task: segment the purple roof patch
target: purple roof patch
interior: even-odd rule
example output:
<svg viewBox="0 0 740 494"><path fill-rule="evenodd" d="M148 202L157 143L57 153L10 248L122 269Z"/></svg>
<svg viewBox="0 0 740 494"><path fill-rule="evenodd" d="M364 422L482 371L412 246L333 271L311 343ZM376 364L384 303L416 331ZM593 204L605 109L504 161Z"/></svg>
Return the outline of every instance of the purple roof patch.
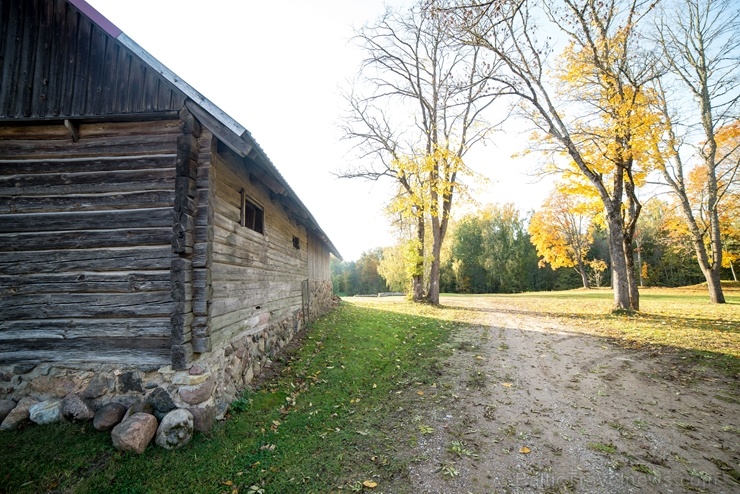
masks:
<svg viewBox="0 0 740 494"><path fill-rule="evenodd" d="M84 0L67 0L79 10L93 21L97 25L114 38L116 38L123 32L119 28Z"/></svg>

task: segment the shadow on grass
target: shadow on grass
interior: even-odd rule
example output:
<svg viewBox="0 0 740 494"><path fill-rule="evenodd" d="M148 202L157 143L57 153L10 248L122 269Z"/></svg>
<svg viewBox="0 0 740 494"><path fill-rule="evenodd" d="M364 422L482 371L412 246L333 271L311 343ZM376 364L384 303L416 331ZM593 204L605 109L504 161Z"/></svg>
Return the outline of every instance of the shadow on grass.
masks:
<svg viewBox="0 0 740 494"><path fill-rule="evenodd" d="M565 327L570 323L576 325L563 331L583 337L594 337L623 348L648 352L649 356L673 356L681 360L682 365L693 364L697 367L709 366L735 381L740 383L740 326L735 321L705 317L691 317L672 314L668 315L643 312L590 314L569 312L565 309L556 311L501 306L507 301L502 299L499 306L487 307L474 307L462 305L444 305L445 309L455 311L470 311L494 315L499 314L528 317L541 320L548 325L551 319L560 320Z"/></svg>

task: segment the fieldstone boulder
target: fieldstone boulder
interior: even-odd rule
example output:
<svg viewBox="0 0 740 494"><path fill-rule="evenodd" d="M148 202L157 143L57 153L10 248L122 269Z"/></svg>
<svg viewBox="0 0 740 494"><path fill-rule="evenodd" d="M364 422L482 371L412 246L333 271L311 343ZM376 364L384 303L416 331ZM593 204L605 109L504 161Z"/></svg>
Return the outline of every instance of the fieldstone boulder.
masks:
<svg viewBox="0 0 740 494"><path fill-rule="evenodd" d="M193 416L187 409L176 409L166 414L163 419L157 430L155 441L157 445L169 450L179 448L189 443L192 439L194 428L194 423Z"/></svg>
<svg viewBox="0 0 740 494"><path fill-rule="evenodd" d="M93 411L76 393L70 393L61 401L61 413L65 420L72 421L82 421L91 419L95 416Z"/></svg>
<svg viewBox="0 0 740 494"><path fill-rule="evenodd" d="M128 371L121 373L118 377L118 385L120 393L134 392L143 393L145 392L142 386L142 380L139 372L135 371Z"/></svg>
<svg viewBox="0 0 740 494"><path fill-rule="evenodd" d="M2 399L4 400L0 400L0 425L7 416L16 406L16 402L12 400L6 399Z"/></svg>
<svg viewBox="0 0 740 494"><path fill-rule="evenodd" d="M29 417L32 422L41 425L53 423L57 422L61 420L61 402L58 400L48 400L32 405L29 409Z"/></svg>
<svg viewBox="0 0 740 494"><path fill-rule="evenodd" d="M93 427L99 431L108 431L121 422L127 410L125 406L119 403L109 403L100 408L95 414L93 420Z"/></svg>
<svg viewBox="0 0 740 494"><path fill-rule="evenodd" d="M12 430L16 428L21 424L29 420L30 415L29 408L39 401L30 397L23 397L17 404L13 410L8 413L0 426L0 430Z"/></svg>
<svg viewBox="0 0 740 494"><path fill-rule="evenodd" d="M101 374L96 374L91 380L88 385L82 393L82 397L86 399L91 399L98 398L109 391L111 387L110 383L107 377Z"/></svg>
<svg viewBox="0 0 740 494"><path fill-rule="evenodd" d="M125 420L129 417L137 413L144 413L154 415L154 409L151 403L147 402L137 402L130 406L126 412L124 416L123 420Z"/></svg>
<svg viewBox="0 0 740 494"><path fill-rule="evenodd" d="M145 402L151 405L155 416L158 420L162 420L166 414L177 408L170 394L162 387L156 387L146 399Z"/></svg>
<svg viewBox="0 0 740 494"><path fill-rule="evenodd" d="M111 434L113 446L120 451L132 451L138 454L142 454L155 435L157 430L157 419L152 415L144 413L135 413L114 427Z"/></svg>
<svg viewBox="0 0 740 494"><path fill-rule="evenodd" d="M202 383L194 386L183 386L178 390L183 401L191 405L196 405L205 401L210 398L215 388L215 380L212 376Z"/></svg>
<svg viewBox="0 0 740 494"><path fill-rule="evenodd" d="M38 394L54 398L63 398L71 393L75 393L80 386L80 381L78 377L74 376L53 376L43 375L33 379L30 383L30 388Z"/></svg>
<svg viewBox="0 0 740 494"><path fill-rule="evenodd" d="M200 408L188 408L193 417L194 430L200 432L209 432L213 426L215 419L216 411L214 406L208 406Z"/></svg>

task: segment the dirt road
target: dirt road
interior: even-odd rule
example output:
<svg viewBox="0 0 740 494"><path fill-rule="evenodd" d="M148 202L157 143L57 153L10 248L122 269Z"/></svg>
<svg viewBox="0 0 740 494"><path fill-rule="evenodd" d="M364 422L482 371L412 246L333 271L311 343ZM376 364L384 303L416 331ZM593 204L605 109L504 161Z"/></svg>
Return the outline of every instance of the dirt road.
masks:
<svg viewBox="0 0 740 494"><path fill-rule="evenodd" d="M420 433L409 477L420 493L673 493L689 492L740 493L740 397L718 376L685 368L677 357L653 356L645 352L620 348L607 340L568 330L567 324L528 313L492 306L482 299L442 301L443 305L465 303L481 314L482 326L460 333L453 344L454 352L440 378L439 388L453 394L449 405L428 410L417 417Z"/></svg>

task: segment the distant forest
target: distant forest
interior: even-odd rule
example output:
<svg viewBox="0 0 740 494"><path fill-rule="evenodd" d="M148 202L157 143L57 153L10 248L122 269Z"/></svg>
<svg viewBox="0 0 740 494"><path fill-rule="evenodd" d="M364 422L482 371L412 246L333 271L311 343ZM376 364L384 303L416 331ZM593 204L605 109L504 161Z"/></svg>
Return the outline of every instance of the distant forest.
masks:
<svg viewBox="0 0 740 494"><path fill-rule="evenodd" d="M514 293L532 291L566 290L584 286L577 266L554 268L540 256L532 240L532 219L537 213L521 214L511 204L500 206L489 206L477 214L467 215L452 223L442 254L441 262L440 291L447 293ZM664 202L652 201L643 216L635 243L635 264L640 267L641 286L675 287L701 283L704 277L698 265L689 239L675 231L675 216ZM357 261L341 262L332 258L332 279L335 293L345 296L393 291L408 292L410 281L404 262L404 244L368 250ZM585 226L589 242L585 250L584 264L589 287L604 287L610 285L609 249L605 230L596 220ZM735 279L735 272L728 267L723 274L724 279Z"/></svg>

